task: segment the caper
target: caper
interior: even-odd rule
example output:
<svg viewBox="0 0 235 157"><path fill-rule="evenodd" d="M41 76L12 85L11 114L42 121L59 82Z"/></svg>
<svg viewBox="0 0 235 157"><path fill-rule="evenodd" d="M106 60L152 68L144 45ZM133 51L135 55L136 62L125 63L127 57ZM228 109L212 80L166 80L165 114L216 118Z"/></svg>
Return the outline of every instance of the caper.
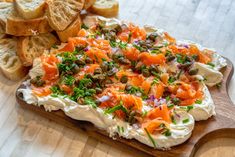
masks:
<svg viewBox="0 0 235 157"><path fill-rule="evenodd" d="M169 62L173 61L176 57L172 55L168 55L166 58L167 62Z"/></svg>
<svg viewBox="0 0 235 157"><path fill-rule="evenodd" d="M75 63L78 65L85 65L86 63L82 60L78 59L80 60L76 60Z"/></svg>
<svg viewBox="0 0 235 157"><path fill-rule="evenodd" d="M92 59L88 57L86 57L85 62L85 63L89 64L93 63Z"/></svg>
<svg viewBox="0 0 235 157"><path fill-rule="evenodd" d="M123 83L127 83L128 81L128 77L124 75L124 76L121 77L120 82Z"/></svg>
<svg viewBox="0 0 235 157"><path fill-rule="evenodd" d="M98 68L94 70L94 74L101 74L102 73L102 69Z"/></svg>
<svg viewBox="0 0 235 157"><path fill-rule="evenodd" d="M199 56L197 55L192 55L192 57L195 61L199 61Z"/></svg>
<svg viewBox="0 0 235 157"><path fill-rule="evenodd" d="M127 121L131 124L133 124L135 121L135 117L134 117L136 113L135 111L131 111L128 117L128 120Z"/></svg>
<svg viewBox="0 0 235 157"><path fill-rule="evenodd" d="M101 74L98 74L94 75L91 79L94 81L101 81L105 79L105 76Z"/></svg>
<svg viewBox="0 0 235 157"><path fill-rule="evenodd" d="M132 88L133 87L129 84L126 84L125 89L126 91L130 91Z"/></svg>
<svg viewBox="0 0 235 157"><path fill-rule="evenodd" d="M92 79L93 78L91 74L90 73L86 75L87 78Z"/></svg>
<svg viewBox="0 0 235 157"><path fill-rule="evenodd" d="M120 25L116 25L116 27L114 29L116 33L120 32L122 29Z"/></svg>
<svg viewBox="0 0 235 157"><path fill-rule="evenodd" d="M188 73L190 74L188 75L196 75L198 73L199 69L192 69L191 70L190 69Z"/></svg>
<svg viewBox="0 0 235 157"><path fill-rule="evenodd" d="M34 78L30 80L31 85L32 84L36 84L36 83L38 79L36 78Z"/></svg>
<svg viewBox="0 0 235 157"><path fill-rule="evenodd" d="M179 105L181 101L180 100L179 98L173 98L172 101L175 105Z"/></svg>
<svg viewBox="0 0 235 157"><path fill-rule="evenodd" d="M102 71L104 72L108 71L108 65L104 62L103 62L100 67L101 67Z"/></svg>
<svg viewBox="0 0 235 157"><path fill-rule="evenodd" d="M106 79L104 83L107 84L112 84L114 82L110 79Z"/></svg>
<svg viewBox="0 0 235 157"><path fill-rule="evenodd" d="M192 64L192 62L187 62L185 63L180 65L179 68L180 69L184 69L185 70L189 68Z"/></svg>
<svg viewBox="0 0 235 157"><path fill-rule="evenodd" d="M96 87L95 90L96 90L96 94L101 94L102 93L102 89L98 87Z"/></svg>
<svg viewBox="0 0 235 157"><path fill-rule="evenodd" d="M156 32L152 32L154 33L149 34L147 38L148 39L154 41L155 41L155 40L158 35Z"/></svg>
<svg viewBox="0 0 235 157"><path fill-rule="evenodd" d="M154 65L151 65L149 68L150 73L152 73L153 74L158 72L158 68Z"/></svg>
<svg viewBox="0 0 235 157"><path fill-rule="evenodd" d="M144 77L149 77L150 75L150 73L148 69L144 69L143 68L142 73Z"/></svg>
<svg viewBox="0 0 235 157"><path fill-rule="evenodd" d="M93 84L92 82L88 82L86 85L87 88L92 88Z"/></svg>
<svg viewBox="0 0 235 157"><path fill-rule="evenodd" d="M131 62L127 59L122 57L123 58L119 58L118 60L120 64L125 64L126 65L130 63Z"/></svg>
<svg viewBox="0 0 235 157"><path fill-rule="evenodd" d="M107 72L108 77L109 76L113 76L115 74L114 70L111 70Z"/></svg>
<svg viewBox="0 0 235 157"><path fill-rule="evenodd" d="M77 100L78 104L83 105L84 103L84 98L78 98Z"/></svg>
<svg viewBox="0 0 235 157"><path fill-rule="evenodd" d="M75 68L72 69L73 74L75 74L79 72L80 70L80 69L77 65L73 67Z"/></svg>
<svg viewBox="0 0 235 157"><path fill-rule="evenodd" d="M95 100L95 103L98 107L101 103L101 101L97 100Z"/></svg>

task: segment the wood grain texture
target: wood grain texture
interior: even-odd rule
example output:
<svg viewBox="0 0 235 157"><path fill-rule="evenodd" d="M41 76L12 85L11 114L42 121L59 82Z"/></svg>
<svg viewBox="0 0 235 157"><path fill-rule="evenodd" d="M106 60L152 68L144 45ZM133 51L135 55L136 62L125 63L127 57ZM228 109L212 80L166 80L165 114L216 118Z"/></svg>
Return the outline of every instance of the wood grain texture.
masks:
<svg viewBox="0 0 235 157"><path fill-rule="evenodd" d="M24 108L32 111L58 123L76 130L84 131L86 133L90 136L108 144L119 143L119 147L122 144L136 149L144 152L147 154L152 155L156 157L158 156L181 157L186 157L193 156L198 149L200 145L204 144L205 142L215 138L222 137L235 137L235 108L232 102L229 97L227 88L228 86L234 71L231 61L227 60L228 66L222 70L224 77L222 83L222 87L219 89L215 87L209 89L216 106L216 111L217 115L212 117L205 121L196 122L194 130L192 135L188 141L167 151L156 150L141 143L135 140L128 140L123 138L115 137L116 139L115 141L104 131L98 129L92 124L88 122L83 121L79 121L72 119L65 115L63 111L59 110L60 111L46 112L42 106L40 107L33 105L27 104L23 99L21 93L16 93L16 99L19 104ZM18 88L25 88L23 84ZM87 151L91 154L86 155L91 156L93 152Z"/></svg>
<svg viewBox="0 0 235 157"><path fill-rule="evenodd" d="M48 120L29 111L24 110L16 104L14 97L14 92L19 83L12 82L7 80L0 74L0 157L63 157L74 157L91 155L93 157L98 157L102 156L111 157L130 157L132 156L143 157L148 155L142 153L126 147L118 147L111 144L106 144L93 138L82 132L78 132ZM194 41L208 47L214 47L219 53L228 58L235 64L235 17L235 0L144 0L119 0L120 4L120 9L119 18L125 20L132 21L140 25L146 24L153 25L166 30L173 36L179 39L186 39ZM195 154L196 157L235 157L235 138L218 138L200 146L199 150ZM235 102L235 78L233 77L228 88L231 99ZM54 135L55 140L51 140L50 135Z"/></svg>

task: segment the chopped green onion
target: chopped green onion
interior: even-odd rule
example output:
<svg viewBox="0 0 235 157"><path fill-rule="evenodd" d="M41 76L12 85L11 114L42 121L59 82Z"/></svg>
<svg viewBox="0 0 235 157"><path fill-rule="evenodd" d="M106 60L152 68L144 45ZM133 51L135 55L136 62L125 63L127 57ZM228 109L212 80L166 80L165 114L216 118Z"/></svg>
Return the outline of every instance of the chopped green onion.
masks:
<svg viewBox="0 0 235 157"><path fill-rule="evenodd" d="M198 104L202 104L202 100L196 100L195 103Z"/></svg>
<svg viewBox="0 0 235 157"><path fill-rule="evenodd" d="M172 104L168 104L167 107L170 109L174 107L174 104L170 103Z"/></svg>
<svg viewBox="0 0 235 157"><path fill-rule="evenodd" d="M156 144L155 141L150 134L146 128L143 129L146 131L148 137L152 143L154 147L155 148L156 148Z"/></svg>
<svg viewBox="0 0 235 157"><path fill-rule="evenodd" d="M206 64L210 66L213 68L215 67L215 64L210 62Z"/></svg>
<svg viewBox="0 0 235 157"><path fill-rule="evenodd" d="M187 106L187 112L191 110L192 108L193 110L193 106Z"/></svg>
<svg viewBox="0 0 235 157"><path fill-rule="evenodd" d="M121 129L124 134L124 127L122 125Z"/></svg>
<svg viewBox="0 0 235 157"><path fill-rule="evenodd" d="M171 136L171 133L169 129L167 129L164 133L165 136Z"/></svg>
<svg viewBox="0 0 235 157"><path fill-rule="evenodd" d="M106 114L110 114L118 110L122 110L123 112L127 113L127 109L122 105L122 101L120 101L120 104L109 109L105 111Z"/></svg>
<svg viewBox="0 0 235 157"><path fill-rule="evenodd" d="M189 121L188 117L187 119L185 119L181 122L185 123L188 123Z"/></svg>

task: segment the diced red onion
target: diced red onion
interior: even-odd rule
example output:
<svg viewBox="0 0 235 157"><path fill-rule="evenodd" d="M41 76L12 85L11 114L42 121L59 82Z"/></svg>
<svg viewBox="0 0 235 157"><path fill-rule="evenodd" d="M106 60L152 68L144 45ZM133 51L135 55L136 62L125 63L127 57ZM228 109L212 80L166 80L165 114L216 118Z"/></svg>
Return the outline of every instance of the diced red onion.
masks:
<svg viewBox="0 0 235 157"><path fill-rule="evenodd" d="M110 96L101 96L103 97L97 99L101 102L103 102L108 101L110 98Z"/></svg>

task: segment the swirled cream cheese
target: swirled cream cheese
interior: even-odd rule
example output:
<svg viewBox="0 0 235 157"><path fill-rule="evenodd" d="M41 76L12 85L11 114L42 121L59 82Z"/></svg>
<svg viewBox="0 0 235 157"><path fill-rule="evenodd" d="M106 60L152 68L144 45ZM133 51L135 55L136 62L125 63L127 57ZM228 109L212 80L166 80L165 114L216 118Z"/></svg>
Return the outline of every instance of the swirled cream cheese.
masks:
<svg viewBox="0 0 235 157"><path fill-rule="evenodd" d="M193 107L189 109L188 107L178 107L185 110L188 110L188 113L192 115L196 122L197 121L206 120L211 117L211 116L216 115L215 109L215 105L211 96L208 89L204 83L201 83L203 88L204 97L203 100L199 103L198 104L196 103L191 106Z"/></svg>
<svg viewBox="0 0 235 157"><path fill-rule="evenodd" d="M104 110L100 108L94 108L88 105L81 105L67 98L61 97L51 97L53 96L39 97L34 95L29 87L28 87L17 90L23 94L23 99L29 104L31 104L44 107L46 111L51 111L62 110L68 116L76 120L87 121L93 123L98 129L106 130L110 135L111 138L115 135L119 135L121 137L128 139L135 139L142 143L147 145L151 147L155 147L159 149L165 149L182 143L186 141L191 135L192 131L194 127L194 120L192 116L186 112L182 110L176 110L176 114L181 116L174 118L176 122L175 124L170 124L170 128L171 134L170 136L160 135L151 135L155 142L155 146L149 138L144 130L140 127L132 126L128 123L121 120L117 118L114 118L112 114L105 114ZM183 122L187 118L187 123ZM25 84L28 85L27 81Z"/></svg>

